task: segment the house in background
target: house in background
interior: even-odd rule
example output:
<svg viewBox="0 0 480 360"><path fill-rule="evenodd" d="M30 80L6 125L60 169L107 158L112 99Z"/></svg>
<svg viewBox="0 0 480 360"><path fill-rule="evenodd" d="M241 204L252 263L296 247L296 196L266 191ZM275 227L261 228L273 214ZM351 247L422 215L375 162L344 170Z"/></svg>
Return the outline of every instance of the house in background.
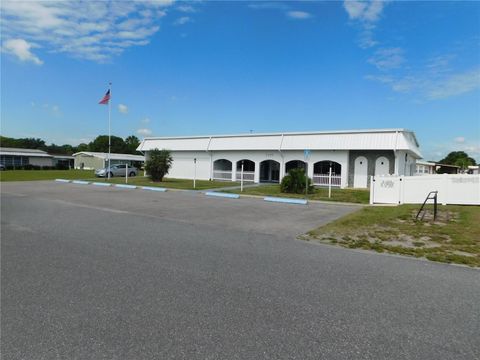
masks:
<svg viewBox="0 0 480 360"><path fill-rule="evenodd" d="M73 153L74 163L74 168L76 169L95 170L104 168L108 166L108 158L109 154L101 152L79 152L74 154ZM116 164L127 164L138 168L142 167L145 160L145 157L142 155L122 154L116 153L110 153L110 163L112 166Z"/></svg>
<svg viewBox="0 0 480 360"><path fill-rule="evenodd" d="M371 175L389 175L393 174L410 176L414 174L416 160L422 158L414 132L403 129L378 129L373 130L333 131L283 133L224 135L165 137L151 137L143 140L137 150L145 153L146 161L149 157L149 152L155 149L167 149L171 151L173 163L168 176L175 178L208 180L239 181L243 175L243 181L258 183L278 183L292 168L304 168L316 186L327 185L331 170L333 186L340 187L368 188Z"/></svg>
<svg viewBox="0 0 480 360"><path fill-rule="evenodd" d="M417 160L416 163L416 168L415 175L423 175L436 174L436 165L438 165L434 162L430 162L421 160Z"/></svg>
<svg viewBox="0 0 480 360"><path fill-rule="evenodd" d="M74 158L73 156L63 155L52 155L53 164L56 168L69 169L73 169L74 167Z"/></svg>
<svg viewBox="0 0 480 360"><path fill-rule="evenodd" d="M0 163L8 168L10 167L12 168L21 167L27 165L46 167L50 167L53 166L53 156L48 154L45 151L34 149L12 148L0 147Z"/></svg>
<svg viewBox="0 0 480 360"><path fill-rule="evenodd" d="M468 174L472 174L476 175L480 174L480 166L478 165L474 166L468 166L467 174L468 172Z"/></svg>

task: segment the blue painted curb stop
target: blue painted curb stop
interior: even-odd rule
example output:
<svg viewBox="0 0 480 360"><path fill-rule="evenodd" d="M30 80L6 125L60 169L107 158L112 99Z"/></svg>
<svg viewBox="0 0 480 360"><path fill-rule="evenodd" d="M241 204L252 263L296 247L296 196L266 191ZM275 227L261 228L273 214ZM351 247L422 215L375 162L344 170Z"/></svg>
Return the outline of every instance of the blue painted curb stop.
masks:
<svg viewBox="0 0 480 360"><path fill-rule="evenodd" d="M100 186L109 187L112 185L110 183L94 182L93 181L92 185Z"/></svg>
<svg viewBox="0 0 480 360"><path fill-rule="evenodd" d="M274 202L285 203L303 205L307 205L308 201L303 199L282 198L279 197L266 197L265 196L264 201Z"/></svg>
<svg viewBox="0 0 480 360"><path fill-rule="evenodd" d="M229 198L238 199L240 196L237 194L232 194L216 192L206 192L205 195L210 196L222 197Z"/></svg>
<svg viewBox="0 0 480 360"><path fill-rule="evenodd" d="M88 181L74 180L71 182L75 184L88 185L89 183Z"/></svg>
<svg viewBox="0 0 480 360"><path fill-rule="evenodd" d="M166 188L156 187L152 187L144 186L142 187L141 188L141 189L146 190L156 191L161 192L166 192L167 190Z"/></svg>
<svg viewBox="0 0 480 360"><path fill-rule="evenodd" d="M137 187L138 186L123 184L115 184L115 187L125 188L132 189L136 189Z"/></svg>
<svg viewBox="0 0 480 360"><path fill-rule="evenodd" d="M55 179L56 182L69 183L70 183L70 180L62 179Z"/></svg>

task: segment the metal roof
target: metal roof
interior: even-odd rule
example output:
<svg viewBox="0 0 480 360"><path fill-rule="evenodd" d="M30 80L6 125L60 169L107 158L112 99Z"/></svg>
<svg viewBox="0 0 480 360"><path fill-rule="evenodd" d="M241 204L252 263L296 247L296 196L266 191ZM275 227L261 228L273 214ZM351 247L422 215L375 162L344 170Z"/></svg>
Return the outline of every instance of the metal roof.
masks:
<svg viewBox="0 0 480 360"><path fill-rule="evenodd" d="M140 161L144 161L146 158L142 155L124 154L115 153L111 153L110 155L110 159L113 160L125 160ZM87 156L96 157L104 159L107 159L109 154L108 153L98 152L86 152L82 151L74 154L72 155L74 156L82 154Z"/></svg>
<svg viewBox="0 0 480 360"><path fill-rule="evenodd" d="M147 151L155 149L168 149L172 151L219 151L242 150L302 150L306 149L315 150L406 150L420 158L421 156L417 139L412 131L404 129L375 129L369 130L329 131L276 133L223 135L164 137L150 137L143 140L136 150Z"/></svg>
<svg viewBox="0 0 480 360"><path fill-rule="evenodd" d="M45 157L50 158L53 157L44 151L36 149L13 148L11 148L1 147L0 150L0 155L11 156L16 156L37 157Z"/></svg>

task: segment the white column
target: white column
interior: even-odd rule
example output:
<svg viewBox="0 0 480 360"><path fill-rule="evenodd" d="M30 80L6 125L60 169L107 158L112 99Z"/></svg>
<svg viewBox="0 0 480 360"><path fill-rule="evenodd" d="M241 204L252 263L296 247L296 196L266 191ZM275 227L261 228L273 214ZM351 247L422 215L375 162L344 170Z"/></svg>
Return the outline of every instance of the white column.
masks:
<svg viewBox="0 0 480 360"><path fill-rule="evenodd" d="M313 178L314 167L312 162L307 162L307 175L308 177Z"/></svg>
<svg viewBox="0 0 480 360"><path fill-rule="evenodd" d="M236 162L233 162L232 160L232 170L231 181L236 181Z"/></svg>
<svg viewBox="0 0 480 360"><path fill-rule="evenodd" d="M259 183L260 181L260 162L255 162L255 168L254 177L254 181L255 183Z"/></svg>

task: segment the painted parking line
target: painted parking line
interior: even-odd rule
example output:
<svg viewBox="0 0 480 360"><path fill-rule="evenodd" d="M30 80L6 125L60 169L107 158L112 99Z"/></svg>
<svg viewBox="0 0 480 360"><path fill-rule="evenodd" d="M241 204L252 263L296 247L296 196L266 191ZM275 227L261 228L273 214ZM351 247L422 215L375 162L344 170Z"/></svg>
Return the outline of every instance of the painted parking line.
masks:
<svg viewBox="0 0 480 360"><path fill-rule="evenodd" d="M120 184L116 184L113 186L121 188L135 189L138 187L134 185Z"/></svg>
<svg viewBox="0 0 480 360"><path fill-rule="evenodd" d="M55 179L56 182L69 183L70 183L70 180L64 179Z"/></svg>
<svg viewBox="0 0 480 360"><path fill-rule="evenodd" d="M308 203L308 201L304 199L295 199L289 198L271 197L266 197L265 196L264 201L274 202L285 203L303 205L307 205Z"/></svg>
<svg viewBox="0 0 480 360"><path fill-rule="evenodd" d="M232 194L216 192L207 192L204 194L208 196L212 196L228 198L238 199L240 196L237 194Z"/></svg>
<svg viewBox="0 0 480 360"><path fill-rule="evenodd" d="M110 187L111 185L110 183L100 182L93 182L90 184L98 186Z"/></svg>
<svg viewBox="0 0 480 360"><path fill-rule="evenodd" d="M77 180L73 180L72 183L77 184L86 185L91 184L87 181Z"/></svg>
<svg viewBox="0 0 480 360"><path fill-rule="evenodd" d="M147 190L162 192L166 192L167 190L166 188L156 187L142 186L144 187L140 187L142 188L140 189Z"/></svg>

